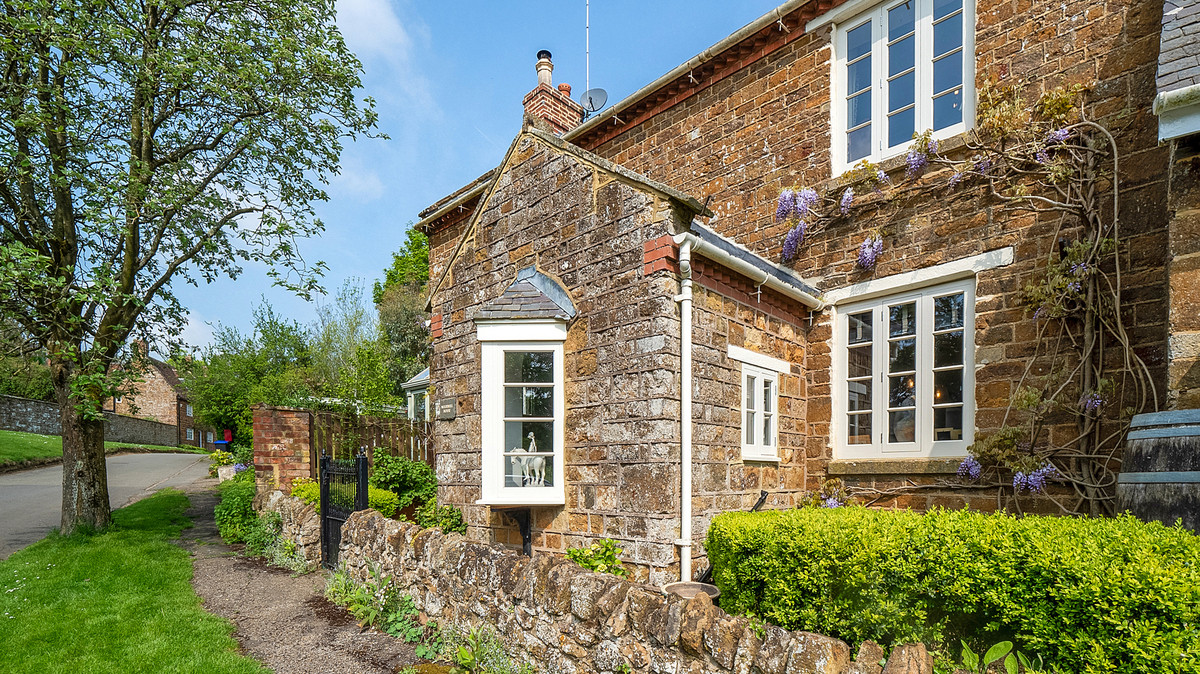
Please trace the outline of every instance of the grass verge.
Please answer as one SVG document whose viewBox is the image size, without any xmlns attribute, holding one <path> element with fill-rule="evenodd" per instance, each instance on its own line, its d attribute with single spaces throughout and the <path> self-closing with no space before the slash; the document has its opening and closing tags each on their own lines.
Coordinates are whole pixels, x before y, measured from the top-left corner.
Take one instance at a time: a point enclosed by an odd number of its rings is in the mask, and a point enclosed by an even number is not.
<svg viewBox="0 0 1200 674">
<path fill-rule="evenodd" d="M 230 623 L 203 611 L 191 585 L 193 566 L 187 551 L 171 543 L 190 522 L 183 514 L 189 503 L 185 493 L 167 490 L 113 513 L 113 526 L 99 534 L 61 537 L 54 534 L 0 562 L 0 633 L 7 635 L 0 651 L 0 672 L 75 672 L 104 673 L 151 672 L 268 673 L 258 662 L 238 654 Z"/>
<path fill-rule="evenodd" d="M 51 436 L 20 432 L 0 430 L 0 467 L 10 464 L 62 457 L 62 440 L 60 436 Z M 123 451 L 138 450 L 161 452 L 209 453 L 196 448 L 175 447 L 126 443 L 106 442 L 106 452 L 111 453 Z"/>
</svg>

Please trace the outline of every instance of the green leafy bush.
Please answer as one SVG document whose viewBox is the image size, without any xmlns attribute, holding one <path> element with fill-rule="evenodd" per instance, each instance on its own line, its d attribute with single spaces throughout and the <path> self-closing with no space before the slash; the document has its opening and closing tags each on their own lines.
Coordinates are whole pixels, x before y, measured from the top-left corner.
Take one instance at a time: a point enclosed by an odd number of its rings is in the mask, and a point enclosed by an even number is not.
<svg viewBox="0 0 1200 674">
<path fill-rule="evenodd" d="M 393 517 L 399 508 L 399 499 L 396 494 L 386 490 L 371 486 L 368 489 L 368 506 L 376 510 L 386 517 Z M 320 513 L 320 485 L 315 481 L 305 478 L 300 478 L 292 481 L 291 495 L 311 505 Z"/>
<path fill-rule="evenodd" d="M 253 509 L 253 501 L 256 491 L 253 471 L 242 471 L 233 478 L 222 483 L 218 486 L 220 501 L 215 508 L 215 519 L 220 535 L 227 543 L 244 542 L 246 537 L 257 525 L 257 517 Z"/>
<path fill-rule="evenodd" d="M 435 500 L 431 499 L 418 508 L 415 514 L 417 524 L 424 528 L 438 527 L 447 533 L 466 534 L 466 525 L 462 511 L 456 507 L 451 505 L 438 506 Z"/>
<path fill-rule="evenodd" d="M 1071 672 L 1200 672 L 1200 539 L 1182 528 L 1143 523 L 1127 516 L 1114 519 L 1025 517 L 935 509 L 927 514 L 850 507 L 724 514 L 714 519 L 705 541 L 724 608 L 734 613 L 753 613 L 783 627 L 821 632 L 857 644 L 867 639 L 889 644 L 921 640 L 947 651 L 961 639 L 978 647 L 1003 639 L 1015 641 L 1023 652 L 1043 656 L 1048 664 Z"/>
<path fill-rule="evenodd" d="M 607 573 L 621 577 L 628 577 L 628 571 L 623 566 L 618 557 L 622 550 L 613 540 L 607 538 L 594 542 L 588 547 L 568 549 L 566 553 L 567 557 L 586 569 L 603 573 Z"/>
<path fill-rule="evenodd" d="M 399 496 L 398 506 L 401 510 L 413 504 L 420 505 L 436 498 L 437 480 L 434 471 L 428 464 L 403 457 L 393 456 L 376 452 L 370 482 L 373 486 L 393 492 Z"/>
</svg>

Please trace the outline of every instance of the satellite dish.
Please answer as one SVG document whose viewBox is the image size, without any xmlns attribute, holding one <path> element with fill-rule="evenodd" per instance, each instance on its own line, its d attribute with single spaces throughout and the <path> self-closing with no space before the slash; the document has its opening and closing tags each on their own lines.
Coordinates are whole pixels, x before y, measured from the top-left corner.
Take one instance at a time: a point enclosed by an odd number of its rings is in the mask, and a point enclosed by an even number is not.
<svg viewBox="0 0 1200 674">
<path fill-rule="evenodd" d="M 592 88 L 583 93 L 580 100 L 580 105 L 590 114 L 594 113 L 603 107 L 607 101 L 607 93 L 604 89 L 598 88 Z"/>
</svg>

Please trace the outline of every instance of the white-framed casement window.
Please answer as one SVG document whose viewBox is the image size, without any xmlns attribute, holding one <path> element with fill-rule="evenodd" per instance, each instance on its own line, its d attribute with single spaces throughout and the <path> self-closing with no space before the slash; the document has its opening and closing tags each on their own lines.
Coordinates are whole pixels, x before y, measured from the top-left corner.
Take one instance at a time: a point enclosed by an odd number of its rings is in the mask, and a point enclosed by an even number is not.
<svg viewBox="0 0 1200 674">
<path fill-rule="evenodd" d="M 214 440 L 213 433 L 210 431 L 206 433 L 207 443 L 212 444 Z"/>
<path fill-rule="evenodd" d="M 195 438 L 194 434 L 194 430 L 190 428 L 189 428 L 187 429 L 186 430 L 186 437 L 188 441 L 193 441 Z"/>
<path fill-rule="evenodd" d="M 974 277 L 962 280 L 839 307 L 835 318 L 834 409 L 835 459 L 883 458 L 892 456 L 951 457 L 964 456 L 974 433 Z"/>
<path fill-rule="evenodd" d="M 728 358 L 741 362 L 740 417 L 743 461 L 779 462 L 779 375 L 791 372 L 791 365 L 786 361 L 730 344 L 727 351 Z"/>
<path fill-rule="evenodd" d="M 413 421 L 429 421 L 429 416 L 426 390 L 414 390 L 407 393 L 407 402 L 408 418 Z"/>
<path fill-rule="evenodd" d="M 946 138 L 964 132 L 973 121 L 974 107 L 974 0 L 892 0 L 866 8 L 862 2 L 834 11 L 842 14 L 855 8 L 866 10 L 849 17 L 835 16 L 834 53 L 831 81 L 834 161 L 836 174 L 843 172 L 862 159 L 877 161 L 903 153 L 911 144 L 914 134 L 932 128 L 935 138 Z"/>
<path fill-rule="evenodd" d="M 478 334 L 481 344 L 481 383 L 482 505 L 565 505 L 564 470 L 564 359 L 563 343 L 566 337 L 566 325 L 561 322 L 513 322 L 493 324 L 479 323 Z"/>
<path fill-rule="evenodd" d="M 193 411 L 193 407 L 191 404 L 187 404 L 186 407 L 186 416 L 188 417 L 192 417 L 194 416 Z"/>
</svg>

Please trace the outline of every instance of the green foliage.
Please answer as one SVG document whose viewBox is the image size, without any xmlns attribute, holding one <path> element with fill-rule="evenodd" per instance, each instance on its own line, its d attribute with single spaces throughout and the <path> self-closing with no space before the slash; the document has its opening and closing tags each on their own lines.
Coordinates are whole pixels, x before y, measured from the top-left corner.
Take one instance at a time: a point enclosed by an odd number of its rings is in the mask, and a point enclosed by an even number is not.
<svg viewBox="0 0 1200 674">
<path fill-rule="evenodd" d="M 528 662 L 516 663 L 506 653 L 500 640 L 490 627 L 481 626 L 465 632 L 447 631 L 444 648 L 450 654 L 455 666 L 451 668 L 451 674 L 532 674 L 537 670 Z"/>
<path fill-rule="evenodd" d="M 4 357 L 0 351 L 0 394 L 46 401 L 54 401 L 54 391 L 49 369 L 41 359 L 14 357 Z"/>
<path fill-rule="evenodd" d="M 360 279 L 351 279 L 346 281 L 331 303 L 318 305 L 318 317 L 314 327 L 311 347 L 315 375 L 322 384 L 324 395 L 334 397 L 350 407 L 356 413 L 383 413 L 400 404 L 400 399 L 396 397 L 388 367 L 388 351 L 375 312 L 366 304 Z"/>
<path fill-rule="evenodd" d="M 994 669 L 993 663 L 1001 662 L 1006 674 L 1018 674 L 1019 664 L 1027 674 L 1033 674 L 1042 668 L 1042 663 L 1039 655 L 1036 663 L 1023 654 L 1013 649 L 1013 644 L 1009 641 L 1002 641 L 991 646 L 982 657 L 974 652 L 966 642 L 962 642 L 961 662 L 962 668 L 973 674 L 986 674 Z"/>
<path fill-rule="evenodd" d="M 374 565 L 369 568 L 370 576 L 365 583 L 357 583 L 343 568 L 339 568 L 327 581 L 325 596 L 335 603 L 346 606 L 348 611 L 359 621 L 362 627 L 378 627 L 383 631 L 408 643 L 416 644 L 414 651 L 419 658 L 434 659 L 442 653 L 442 633 L 436 622 L 430 621 L 425 625 L 420 624 L 418 611 L 411 597 L 401 592 L 391 576 L 384 576 L 380 568 Z"/>
<path fill-rule="evenodd" d="M 411 460 L 406 457 L 393 456 L 376 452 L 370 482 L 374 486 L 394 492 L 399 496 L 399 508 L 403 509 L 413 504 L 420 505 L 436 498 L 437 479 L 432 467 L 423 462 Z"/>
<path fill-rule="evenodd" d="M 1071 672 L 1110 672 L 1197 673 L 1200 669 L 1200 538 L 1181 528 L 1143 523 L 1125 515 L 1115 519 L 1024 517 L 936 509 L 926 514 L 849 508 L 723 514 L 714 519 L 706 542 L 723 608 L 735 613 L 751 612 L 781 626 L 828 634 L 855 644 L 870 639 L 883 643 L 922 641 L 944 650 L 961 639 L 974 644 L 1010 639 L 1026 651 L 1041 654 L 1049 664 Z"/>
<path fill-rule="evenodd" d="M 607 573 L 621 577 L 628 577 L 628 570 L 624 568 L 618 557 L 624 549 L 618 547 L 614 540 L 605 538 L 594 542 L 587 547 L 569 549 L 566 553 L 567 557 L 586 569 L 602 573 Z"/>
<path fill-rule="evenodd" d="M 290 495 L 299 499 L 313 506 L 319 513 L 320 489 L 320 484 L 310 478 L 298 478 L 293 480 Z"/>
<path fill-rule="evenodd" d="M 428 324 L 429 315 L 425 310 L 425 297 L 422 290 L 409 285 L 398 285 L 388 288 L 377 305 L 379 323 L 389 358 L 389 366 L 393 384 L 393 393 L 402 394 L 401 385 L 429 365 L 430 334 Z"/>
<path fill-rule="evenodd" d="M 234 455 L 229 452 L 219 450 L 211 453 L 210 457 L 213 466 L 225 466 L 234 465 L 236 461 Z"/>
<path fill-rule="evenodd" d="M 257 528 L 258 519 L 253 509 L 253 501 L 256 491 L 253 471 L 242 471 L 233 478 L 221 483 L 218 487 L 220 501 L 215 508 L 215 517 L 220 535 L 228 543 L 245 542 L 248 535 Z"/>
<path fill-rule="evenodd" d="M 414 287 L 419 289 L 427 283 L 429 276 L 429 244 L 426 235 L 414 227 L 410 221 L 408 227 L 404 244 L 400 251 L 394 254 L 391 266 L 384 270 L 384 280 L 382 284 L 376 280 L 373 290 L 373 300 L 376 305 L 381 304 L 387 291 L 395 287 Z"/>
<path fill-rule="evenodd" d="M 399 497 L 393 492 L 373 486 L 368 486 L 368 503 L 370 508 L 374 509 L 386 517 L 390 518 L 395 515 L 399 507 Z"/>
<path fill-rule="evenodd" d="M 430 528 L 437 527 L 447 533 L 456 533 L 465 534 L 467 528 L 462 511 L 456 507 L 451 505 L 438 506 L 435 499 L 430 499 L 416 510 L 416 523 L 423 528 Z"/>
</svg>

